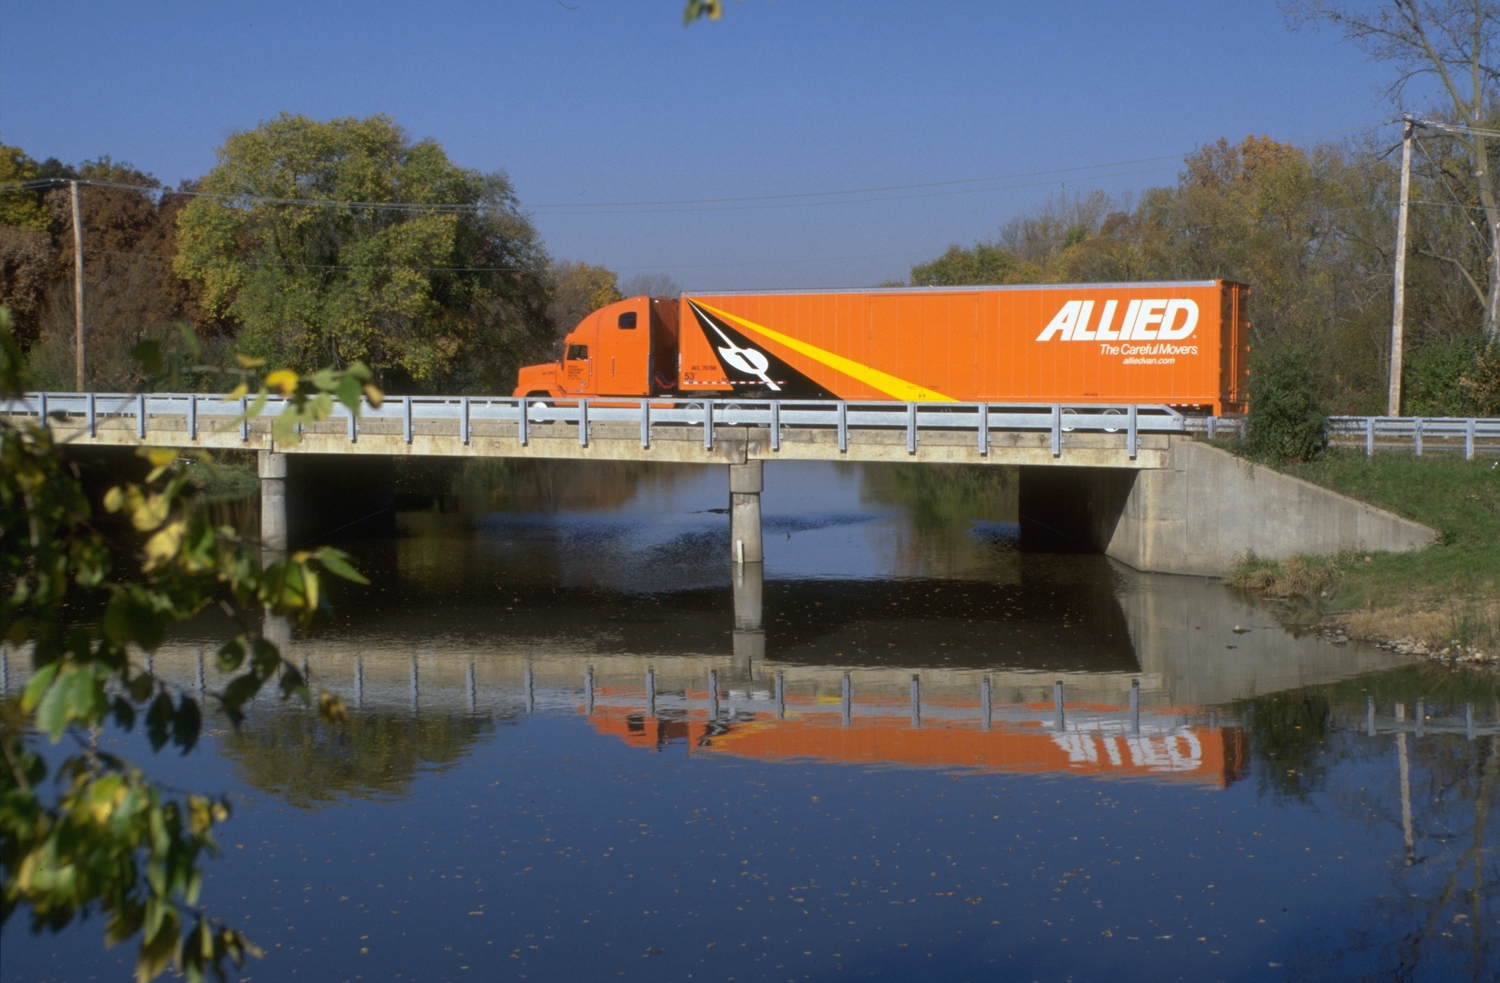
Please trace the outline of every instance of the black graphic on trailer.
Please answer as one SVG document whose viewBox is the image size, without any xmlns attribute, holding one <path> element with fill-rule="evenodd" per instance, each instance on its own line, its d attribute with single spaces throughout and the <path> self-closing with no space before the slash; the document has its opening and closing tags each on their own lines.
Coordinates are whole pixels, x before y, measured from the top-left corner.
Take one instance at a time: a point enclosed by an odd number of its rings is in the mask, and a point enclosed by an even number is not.
<svg viewBox="0 0 1500 983">
<path fill-rule="evenodd" d="M 835 395 L 775 355 L 762 349 L 739 331 L 690 300 L 690 306 L 708 343 L 718 355 L 729 382 L 737 393 L 784 399 L 837 399 Z"/>
</svg>

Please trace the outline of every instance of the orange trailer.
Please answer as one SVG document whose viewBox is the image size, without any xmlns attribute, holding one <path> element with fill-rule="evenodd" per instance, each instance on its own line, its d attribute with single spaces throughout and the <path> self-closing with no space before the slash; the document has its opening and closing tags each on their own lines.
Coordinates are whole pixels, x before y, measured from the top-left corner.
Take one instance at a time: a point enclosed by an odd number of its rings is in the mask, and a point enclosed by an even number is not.
<svg viewBox="0 0 1500 983">
<path fill-rule="evenodd" d="M 1248 353 L 1247 286 L 1227 281 L 685 294 L 674 300 L 635 297 L 606 307 L 586 317 L 566 339 L 561 362 L 523 368 L 516 396 L 577 397 L 729 397 L 781 399 L 1164 404 L 1222 414 L 1244 412 Z"/>
</svg>

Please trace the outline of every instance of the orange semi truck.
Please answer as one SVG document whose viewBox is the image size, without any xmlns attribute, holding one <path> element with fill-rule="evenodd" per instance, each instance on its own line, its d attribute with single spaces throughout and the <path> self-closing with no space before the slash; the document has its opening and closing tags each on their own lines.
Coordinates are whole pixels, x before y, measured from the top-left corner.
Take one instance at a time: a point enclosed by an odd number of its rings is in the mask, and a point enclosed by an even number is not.
<svg viewBox="0 0 1500 983">
<path fill-rule="evenodd" d="M 674 299 L 636 297 L 606 306 L 586 317 L 565 339 L 561 361 L 522 368 L 515 395 L 556 399 L 610 397 L 771 399 L 1160 404 L 1221 415 L 1246 411 L 1248 286 L 1227 281 L 684 294 Z"/>
</svg>

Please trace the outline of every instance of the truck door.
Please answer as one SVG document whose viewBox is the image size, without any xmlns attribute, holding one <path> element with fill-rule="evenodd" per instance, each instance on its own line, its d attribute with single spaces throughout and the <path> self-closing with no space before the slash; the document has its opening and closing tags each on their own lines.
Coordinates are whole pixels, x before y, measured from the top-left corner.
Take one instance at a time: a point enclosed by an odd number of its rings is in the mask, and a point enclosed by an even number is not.
<svg viewBox="0 0 1500 983">
<path fill-rule="evenodd" d="M 562 378 L 562 386 L 565 391 L 571 393 L 588 393 L 592 375 L 592 361 L 590 357 L 590 346 L 586 343 L 582 343 L 574 336 L 570 336 L 565 349 Z"/>
<path fill-rule="evenodd" d="M 610 306 L 600 311 L 599 341 L 600 347 L 595 370 L 598 374 L 597 391 L 602 394 L 628 396 L 650 395 L 651 328 L 648 297 L 639 297 Z"/>
</svg>

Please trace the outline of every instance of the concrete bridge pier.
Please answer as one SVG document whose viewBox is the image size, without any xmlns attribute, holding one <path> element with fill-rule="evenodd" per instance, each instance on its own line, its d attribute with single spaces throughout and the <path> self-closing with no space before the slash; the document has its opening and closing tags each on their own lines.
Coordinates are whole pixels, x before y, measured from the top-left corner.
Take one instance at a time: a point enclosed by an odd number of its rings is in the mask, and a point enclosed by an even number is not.
<svg viewBox="0 0 1500 983">
<path fill-rule="evenodd" d="M 763 461 L 750 459 L 746 464 L 729 464 L 730 481 L 731 558 L 737 565 L 758 564 L 763 563 L 763 552 L 760 495 L 763 489 Z"/>
<path fill-rule="evenodd" d="M 288 463 L 286 454 L 262 450 L 258 454 L 258 472 L 261 490 L 261 543 L 263 556 L 269 557 L 286 552 L 289 544 L 289 524 L 287 504 L 287 485 Z"/>
<path fill-rule="evenodd" d="M 733 576 L 734 621 L 733 643 L 734 665 L 739 678 L 748 678 L 752 662 L 765 659 L 765 635 L 762 625 L 763 563 L 736 564 Z"/>
</svg>

